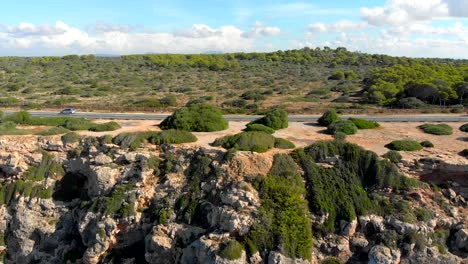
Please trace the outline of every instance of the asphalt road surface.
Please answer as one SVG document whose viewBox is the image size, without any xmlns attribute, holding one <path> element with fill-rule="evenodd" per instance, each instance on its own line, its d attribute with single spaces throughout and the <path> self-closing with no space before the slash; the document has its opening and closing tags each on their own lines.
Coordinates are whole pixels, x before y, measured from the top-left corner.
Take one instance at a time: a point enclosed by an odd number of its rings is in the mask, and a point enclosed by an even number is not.
<svg viewBox="0 0 468 264">
<path fill-rule="evenodd" d="M 66 116 L 80 117 L 92 119 L 105 119 L 128 120 L 162 120 L 168 116 L 168 114 L 155 114 L 133 113 L 109 113 L 87 112 L 79 112 L 69 115 L 64 115 L 57 112 L 31 111 L 29 112 L 32 116 L 41 117 Z M 356 116 L 345 116 L 343 118 L 353 117 L 366 119 L 371 121 L 384 122 L 464 122 L 468 123 L 468 115 L 393 115 L 371 116 L 366 116 L 362 115 Z M 289 115 L 289 122 L 316 122 L 320 115 Z M 257 119 L 262 116 L 254 115 L 225 115 L 225 118 L 229 121 L 251 121 Z M 14 113 L 11 111 L 5 111 L 6 114 Z"/>
</svg>

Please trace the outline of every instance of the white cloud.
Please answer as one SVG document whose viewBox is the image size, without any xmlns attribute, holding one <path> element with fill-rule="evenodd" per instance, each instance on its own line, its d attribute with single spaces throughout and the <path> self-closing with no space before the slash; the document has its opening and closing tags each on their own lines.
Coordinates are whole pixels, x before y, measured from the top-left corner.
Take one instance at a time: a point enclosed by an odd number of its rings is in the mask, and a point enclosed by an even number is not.
<svg viewBox="0 0 468 264">
<path fill-rule="evenodd" d="M 256 22 L 249 32 L 245 32 L 241 35 L 246 38 L 255 38 L 271 36 L 279 35 L 281 32 L 280 28 L 276 27 L 267 26 L 262 23 L 258 22 Z"/>
<path fill-rule="evenodd" d="M 316 23 L 308 25 L 308 29 L 313 32 L 328 33 L 338 33 L 347 31 L 352 30 L 364 29 L 369 27 L 368 23 L 362 22 L 355 22 L 347 20 L 343 20 L 332 24 L 318 23 Z"/>
<path fill-rule="evenodd" d="M 16 26 L 8 26 L 0 27 L 0 49 L 4 55 L 18 54 L 33 55 L 43 54 L 52 55 L 57 55 L 69 53 L 85 54 L 94 53 L 107 53 L 123 54 L 152 52 L 157 53 L 199 53 L 210 51 L 232 52 L 237 51 L 253 51 L 262 44 L 257 42 L 261 37 L 278 35 L 280 31 L 279 28 L 267 26 L 257 22 L 250 31 L 244 31 L 234 26 L 223 26 L 216 29 L 206 25 L 196 24 L 189 29 L 172 32 L 145 32 L 135 31 L 129 26 L 99 24 L 88 30 L 83 30 L 66 24 L 61 21 L 52 26 L 38 26 L 31 24 L 23 23 Z"/>
</svg>

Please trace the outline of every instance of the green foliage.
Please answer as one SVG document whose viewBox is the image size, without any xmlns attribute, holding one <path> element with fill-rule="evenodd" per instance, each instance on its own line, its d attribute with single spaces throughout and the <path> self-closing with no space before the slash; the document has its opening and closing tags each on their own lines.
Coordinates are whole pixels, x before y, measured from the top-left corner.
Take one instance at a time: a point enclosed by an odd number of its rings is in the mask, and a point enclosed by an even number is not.
<svg viewBox="0 0 468 264">
<path fill-rule="evenodd" d="M 347 120 L 342 120 L 344 121 L 338 121 L 331 124 L 327 127 L 327 133 L 333 135 L 337 133 L 343 133 L 347 135 L 352 135 L 356 133 L 357 133 L 358 129 L 355 124 L 351 121 Z"/>
<path fill-rule="evenodd" d="M 177 110 L 170 116 L 161 122 L 160 127 L 165 130 L 169 129 L 173 129 L 189 131 L 204 132 L 208 132 L 219 131 L 224 130 L 228 128 L 228 122 L 224 118 L 221 111 L 217 108 L 213 106 L 206 104 L 195 104 L 185 107 L 181 108 Z"/>
<path fill-rule="evenodd" d="M 320 262 L 322 264 L 342 264 L 343 262 L 336 258 L 332 257 L 329 257 L 325 259 Z"/>
<path fill-rule="evenodd" d="M 463 132 L 468 132 L 468 124 L 465 124 L 463 125 L 458 129 Z"/>
<path fill-rule="evenodd" d="M 423 149 L 423 146 L 418 142 L 413 140 L 407 139 L 403 139 L 405 140 L 396 140 L 384 146 L 387 148 L 391 150 L 402 151 L 415 151 Z"/>
<path fill-rule="evenodd" d="M 427 106 L 427 104 L 415 97 L 406 97 L 408 98 L 404 98 L 400 99 L 396 105 L 397 105 L 397 107 L 405 109 L 419 109 L 426 108 Z"/>
<path fill-rule="evenodd" d="M 61 164 L 55 161 L 54 156 L 44 151 L 42 153 L 42 159 L 40 164 L 36 167 L 29 167 L 28 171 L 23 175 L 24 179 L 32 181 L 41 181 L 49 177 L 56 180 L 61 178 L 64 176 L 65 172 Z"/>
<path fill-rule="evenodd" d="M 460 155 L 468 158 L 468 148 L 464 149 L 460 152 Z"/>
<path fill-rule="evenodd" d="M 451 107 L 450 112 L 453 113 L 463 113 L 464 111 L 464 106 L 462 105 L 455 105 Z"/>
<path fill-rule="evenodd" d="M 346 140 L 347 134 L 346 134 L 342 132 L 337 132 L 333 134 L 333 138 L 336 140 L 340 140 L 342 141 Z"/>
<path fill-rule="evenodd" d="M 417 219 L 417 220 L 426 222 L 430 220 L 434 217 L 434 213 L 429 209 L 423 208 L 416 208 L 415 211 L 415 215 Z"/>
<path fill-rule="evenodd" d="M 155 133 L 151 133 L 148 139 L 150 143 L 158 145 L 165 144 L 169 145 L 170 144 L 175 144 L 188 143 L 197 141 L 197 139 L 192 133 L 185 131 L 170 129 L 171 130 L 167 130 Z"/>
<path fill-rule="evenodd" d="M 251 122 L 250 124 L 261 124 L 271 128 L 275 130 L 286 128 L 288 127 L 288 115 L 286 111 L 281 108 L 275 108 L 275 109 L 268 111 L 265 116 L 257 120 Z"/>
<path fill-rule="evenodd" d="M 446 124 L 423 124 L 425 125 L 421 125 L 418 127 L 426 133 L 436 135 L 450 135 L 454 132 L 453 131 L 452 127 Z"/>
<path fill-rule="evenodd" d="M 284 149 L 294 149 L 295 147 L 294 143 L 293 143 L 288 140 L 281 138 L 275 138 L 275 148 Z"/>
<path fill-rule="evenodd" d="M 265 152 L 272 148 L 274 148 L 276 139 L 271 135 L 263 132 L 255 131 L 251 131 L 249 132 L 244 132 L 234 135 L 222 137 L 217 139 L 213 142 L 213 146 L 220 146 L 227 149 L 232 149 L 232 148 L 243 151 Z"/>
<path fill-rule="evenodd" d="M 377 122 L 365 120 L 366 119 L 353 118 L 348 119 L 355 124 L 358 129 L 372 129 L 380 127 L 380 126 Z"/>
<path fill-rule="evenodd" d="M 244 251 L 244 247 L 242 244 L 235 240 L 229 240 L 220 252 L 219 255 L 223 258 L 230 260 L 235 260 L 241 258 L 242 254 L 243 249 Z"/>
<path fill-rule="evenodd" d="M 35 198 L 46 199 L 50 199 L 52 196 L 52 191 L 53 191 L 52 187 L 47 188 L 41 183 L 37 183 L 30 181 L 17 180 L 16 182 L 12 182 L 7 184 L 0 185 L 0 205 L 8 205 L 15 199 L 20 196 L 22 196 L 31 199 Z"/>
<path fill-rule="evenodd" d="M 69 132 L 65 134 L 61 137 L 62 142 L 66 145 L 67 144 L 72 144 L 80 141 L 81 136 L 75 132 Z"/>
<path fill-rule="evenodd" d="M 306 201 L 303 197 L 306 191 L 302 178 L 297 172 L 297 166 L 289 156 L 277 154 L 274 158 L 273 167 L 271 173 L 262 181 L 260 189 L 260 196 L 262 203 L 259 213 L 258 222 L 254 223 L 247 237 L 250 252 L 254 252 L 258 249 L 262 252 L 273 250 L 281 250 L 286 256 L 307 259 L 311 257 L 312 238 L 311 225 Z"/>
<path fill-rule="evenodd" d="M 419 143 L 425 148 L 433 148 L 434 146 L 434 144 L 430 141 L 426 140 Z"/>
<path fill-rule="evenodd" d="M 399 152 L 394 150 L 391 150 L 389 151 L 383 155 L 383 157 L 394 163 L 398 163 L 401 162 L 402 158 L 402 156 Z"/>
<path fill-rule="evenodd" d="M 344 80 L 345 78 L 345 73 L 342 71 L 338 71 L 334 73 L 329 77 L 329 79 L 334 80 Z"/>
<path fill-rule="evenodd" d="M 127 149 L 127 148 L 133 151 L 140 147 L 142 143 L 146 141 L 148 137 L 148 133 L 142 132 L 137 132 L 133 133 L 122 133 L 113 138 L 112 141 L 114 144 L 118 145 L 122 148 Z"/>
<path fill-rule="evenodd" d="M 98 124 L 92 124 L 88 129 L 88 130 L 98 132 L 109 131 L 113 131 L 121 128 L 121 126 L 116 122 L 112 121 L 110 122 Z"/>
<path fill-rule="evenodd" d="M 22 135 L 29 134 L 32 132 L 29 130 L 16 128 L 16 124 L 10 121 L 8 121 L 0 123 L 0 135 Z"/>
<path fill-rule="evenodd" d="M 65 128 L 61 127 L 53 127 L 39 132 L 36 134 L 40 135 L 45 136 L 55 135 L 64 134 L 68 132 L 69 132 L 69 130 Z"/>
<path fill-rule="evenodd" d="M 327 126 L 327 127 L 333 123 L 341 120 L 341 119 L 337 114 L 335 109 L 328 109 L 318 120 L 318 124 L 321 126 Z"/>
<path fill-rule="evenodd" d="M 133 184 L 118 184 L 113 189 L 109 196 L 103 197 L 99 197 L 95 200 L 91 206 L 90 210 L 96 212 L 100 212 L 104 215 L 109 216 L 116 218 L 126 218 L 135 214 L 135 210 L 136 194 L 132 191 L 134 187 Z"/>
<path fill-rule="evenodd" d="M 270 134 L 276 133 L 274 129 L 269 127 L 262 124 L 254 124 L 250 123 L 248 124 L 247 124 L 245 129 L 243 130 L 247 132 L 250 131 L 257 131 L 264 132 Z"/>
</svg>

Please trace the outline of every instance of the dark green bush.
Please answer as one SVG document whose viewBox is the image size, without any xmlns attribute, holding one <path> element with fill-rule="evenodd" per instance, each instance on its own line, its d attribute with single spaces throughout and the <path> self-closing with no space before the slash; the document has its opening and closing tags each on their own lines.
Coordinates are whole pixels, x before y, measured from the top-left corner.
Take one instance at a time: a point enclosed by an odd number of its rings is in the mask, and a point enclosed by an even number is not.
<svg viewBox="0 0 468 264">
<path fill-rule="evenodd" d="M 341 119 L 337 114 L 335 109 L 328 109 L 318 120 L 318 124 L 321 126 L 328 126 L 333 123 L 341 120 Z"/>
<path fill-rule="evenodd" d="M 465 124 L 463 125 L 458 129 L 463 132 L 468 132 L 468 124 Z"/>
<path fill-rule="evenodd" d="M 373 129 L 379 127 L 381 126 L 377 123 L 377 122 L 365 120 L 366 119 L 353 118 L 348 119 L 355 124 L 358 129 Z"/>
<path fill-rule="evenodd" d="M 285 139 L 281 138 L 276 138 L 275 141 L 275 148 L 284 149 L 294 149 L 295 147 L 294 143 L 291 142 Z"/>
<path fill-rule="evenodd" d="M 80 135 L 75 132 L 69 132 L 65 134 L 61 137 L 62 142 L 65 144 L 70 144 L 78 142 L 80 139 L 81 138 Z"/>
<path fill-rule="evenodd" d="M 65 128 L 61 127 L 52 127 L 52 128 L 41 131 L 36 134 L 39 135 L 46 136 L 55 135 L 64 134 L 68 132 L 69 132 L 69 130 Z"/>
<path fill-rule="evenodd" d="M 453 113 L 463 113 L 464 111 L 464 106 L 462 105 L 455 105 L 451 107 L 450 112 Z"/>
<path fill-rule="evenodd" d="M 274 129 L 269 127 L 262 124 L 254 124 L 248 123 L 250 124 L 247 124 L 245 129 L 243 130 L 246 131 L 259 131 L 264 132 L 270 134 L 276 133 Z"/>
<path fill-rule="evenodd" d="M 171 130 L 167 130 L 150 134 L 149 138 L 148 139 L 150 143 L 159 145 L 162 144 L 175 144 L 188 143 L 197 141 L 197 139 L 192 133 L 185 131 L 170 129 Z"/>
<path fill-rule="evenodd" d="M 344 120 L 342 121 L 338 121 L 333 123 L 328 126 L 327 131 L 330 135 L 333 135 L 339 132 L 343 133 L 347 135 L 352 135 L 356 133 L 357 133 L 358 129 L 354 123 L 348 120 Z"/>
<path fill-rule="evenodd" d="M 41 181 L 47 178 L 58 179 L 62 178 L 65 173 L 63 167 L 59 163 L 54 160 L 54 157 L 46 152 L 43 152 L 41 163 L 36 167 L 29 167 L 28 171 L 25 174 L 23 178 L 32 181 Z"/>
<path fill-rule="evenodd" d="M 461 155 L 465 157 L 468 157 L 468 148 L 463 150 L 460 152 L 460 156 Z"/>
<path fill-rule="evenodd" d="M 184 107 L 177 110 L 170 116 L 161 122 L 160 127 L 165 130 L 169 129 L 173 129 L 189 131 L 204 132 L 208 132 L 219 131 L 224 130 L 228 128 L 228 122 L 224 118 L 221 111 L 217 108 L 213 106 L 206 104 L 195 104 L 187 107 Z"/>
<path fill-rule="evenodd" d="M 222 137 L 217 139 L 213 142 L 213 146 L 220 146 L 227 149 L 231 149 L 232 148 L 243 151 L 265 152 L 267 151 L 275 146 L 275 137 L 269 134 L 263 132 L 255 131 L 251 131 L 249 132 L 244 132 L 234 135 Z"/>
<path fill-rule="evenodd" d="M 383 155 L 383 157 L 389 160 L 394 163 L 398 163 L 401 162 L 402 158 L 402 156 L 399 152 L 394 150 L 391 150 L 389 151 Z"/>
<path fill-rule="evenodd" d="M 403 98 L 398 101 L 397 105 L 399 108 L 410 109 L 416 109 L 425 108 L 427 107 L 426 103 L 415 97 L 405 97 L 407 98 Z"/>
<path fill-rule="evenodd" d="M 342 141 L 346 140 L 347 134 L 346 134 L 342 132 L 337 132 L 333 134 L 333 138 L 336 140 L 340 140 Z"/>
<path fill-rule="evenodd" d="M 427 140 L 420 142 L 421 145 L 426 148 L 433 148 L 434 146 L 434 144 L 430 141 Z"/>
<path fill-rule="evenodd" d="M 332 257 L 329 257 L 325 259 L 320 262 L 322 264 L 343 264 L 343 262 L 336 258 Z"/>
<path fill-rule="evenodd" d="M 250 123 L 251 124 L 261 124 L 271 128 L 275 130 L 286 128 L 288 127 L 288 115 L 286 111 L 281 108 L 276 108 L 272 110 L 271 110 L 263 117 Z"/>
<path fill-rule="evenodd" d="M 91 125 L 88 130 L 98 132 L 109 131 L 113 131 L 121 128 L 120 124 L 116 123 L 118 122 L 111 121 L 106 123 L 96 124 Z"/>
<path fill-rule="evenodd" d="M 88 130 L 95 124 L 93 124 L 89 121 L 85 119 L 66 119 L 63 125 L 64 128 L 74 131 L 84 130 Z"/>
<path fill-rule="evenodd" d="M 407 139 L 403 140 L 396 140 L 384 146 L 387 148 L 392 150 L 401 151 L 415 151 L 423 149 L 423 147 L 419 142 L 412 140 Z"/>
<path fill-rule="evenodd" d="M 126 132 L 128 133 L 122 133 L 113 138 L 112 141 L 114 144 L 118 145 L 122 148 L 126 149 L 135 150 L 140 147 L 142 143 L 146 141 L 148 136 L 147 133 L 143 132 L 130 133 Z"/>
<path fill-rule="evenodd" d="M 262 179 L 259 185 L 259 193 L 262 203 L 256 223 L 254 223 L 246 239 L 249 252 L 279 250 L 288 257 L 297 258 L 309 259 L 311 255 L 312 239 L 312 233 L 307 202 L 304 198 L 306 191 L 304 181 L 298 172 L 298 168 L 290 156 L 278 154 L 274 156 L 273 166 L 268 176 Z"/>
<path fill-rule="evenodd" d="M 219 255 L 223 258 L 230 260 L 235 260 L 241 258 L 242 254 L 243 249 L 244 251 L 244 247 L 242 244 L 235 240 L 231 240 L 225 245 L 224 246 L 222 250 L 221 250 Z"/>
<path fill-rule="evenodd" d="M 454 132 L 453 131 L 452 127 L 446 124 L 423 124 L 425 125 L 421 125 L 418 127 L 426 133 L 436 135 L 450 135 Z"/>
</svg>

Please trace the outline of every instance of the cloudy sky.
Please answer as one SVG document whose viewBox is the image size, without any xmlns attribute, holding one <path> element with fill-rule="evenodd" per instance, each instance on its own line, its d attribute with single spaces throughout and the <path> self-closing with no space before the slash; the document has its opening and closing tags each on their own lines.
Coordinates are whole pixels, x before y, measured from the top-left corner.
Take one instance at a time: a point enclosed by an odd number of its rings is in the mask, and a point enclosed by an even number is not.
<svg viewBox="0 0 468 264">
<path fill-rule="evenodd" d="M 354 51 L 416 57 L 433 57 L 468 58 L 468 0 L 321 0 L 299 1 L 265 0 L 200 0 L 196 1 L 166 0 L 15 0 L 3 2 L 0 11 L 0 56 L 13 55 L 26 56 L 79 54 L 184 53 L 269 51 L 311 47 L 344 47 Z"/>
</svg>

